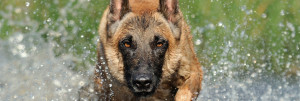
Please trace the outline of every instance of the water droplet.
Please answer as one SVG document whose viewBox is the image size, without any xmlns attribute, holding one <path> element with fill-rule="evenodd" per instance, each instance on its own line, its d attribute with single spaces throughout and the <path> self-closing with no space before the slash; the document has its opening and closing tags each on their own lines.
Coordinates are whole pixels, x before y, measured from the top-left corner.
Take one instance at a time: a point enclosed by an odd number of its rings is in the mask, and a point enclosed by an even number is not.
<svg viewBox="0 0 300 101">
<path fill-rule="evenodd" d="M 18 49 L 22 51 L 25 49 L 25 45 L 21 44 L 18 44 L 17 46 L 17 50 Z"/>
<path fill-rule="evenodd" d="M 292 33 L 291 36 L 293 39 L 295 37 L 295 33 Z"/>
<path fill-rule="evenodd" d="M 261 73 L 263 71 L 260 69 L 258 69 L 258 73 Z"/>
<path fill-rule="evenodd" d="M 55 86 L 59 86 L 60 88 L 61 84 L 60 81 L 56 80 L 54 80 L 53 83 Z"/>
<path fill-rule="evenodd" d="M 251 76 L 252 77 L 256 77 L 258 75 L 256 73 L 252 73 Z"/>
<path fill-rule="evenodd" d="M 94 90 L 95 89 L 91 88 L 90 87 L 89 92 L 94 92 Z"/>
<path fill-rule="evenodd" d="M 21 13 L 22 9 L 18 8 L 16 8 L 15 11 L 15 13 Z"/>
<path fill-rule="evenodd" d="M 30 4 L 31 3 L 27 2 L 25 3 L 26 7 L 30 6 Z"/>
<path fill-rule="evenodd" d="M 20 35 L 16 36 L 16 42 L 21 42 L 23 39 L 24 38 L 22 34 L 18 34 Z"/>
<path fill-rule="evenodd" d="M 289 61 L 286 65 L 286 68 L 290 68 L 291 63 Z"/>
<path fill-rule="evenodd" d="M 262 15 L 262 18 L 266 18 L 267 16 L 264 12 Z"/>
<path fill-rule="evenodd" d="M 21 52 L 20 55 L 22 58 L 28 57 L 28 54 L 25 52 Z"/>
<path fill-rule="evenodd" d="M 218 25 L 220 27 L 224 27 L 223 23 L 221 22 L 219 22 Z"/>
<path fill-rule="evenodd" d="M 197 39 L 195 43 L 195 45 L 199 45 L 203 42 L 199 39 Z"/>
<path fill-rule="evenodd" d="M 279 24 L 279 27 L 284 27 L 284 25 L 281 21 Z"/>
<path fill-rule="evenodd" d="M 79 84 L 79 86 L 83 86 L 85 84 L 84 81 L 80 81 Z"/>
<path fill-rule="evenodd" d="M 295 30 L 295 28 L 292 23 L 288 22 L 287 21 L 287 26 L 290 30 L 294 32 Z"/>
<path fill-rule="evenodd" d="M 230 41 L 228 41 L 228 47 L 232 47 L 233 45 L 234 44 Z"/>
<path fill-rule="evenodd" d="M 284 16 L 285 15 L 285 11 L 283 10 L 281 10 L 280 13 L 280 15 Z"/>
<path fill-rule="evenodd" d="M 282 87 L 283 86 L 279 86 L 278 89 L 281 89 Z"/>
<path fill-rule="evenodd" d="M 250 10 L 246 11 L 246 14 L 248 15 L 253 14 L 253 10 Z"/>
<path fill-rule="evenodd" d="M 209 23 L 207 27 L 210 29 L 214 30 L 215 28 L 214 24 L 210 23 L 210 25 Z"/>
<path fill-rule="evenodd" d="M 297 71 L 297 76 L 300 76 L 300 71 Z"/>
<path fill-rule="evenodd" d="M 45 21 L 50 22 L 51 22 L 51 18 L 49 18 Z"/>
<path fill-rule="evenodd" d="M 241 7 L 241 11 L 245 11 L 246 9 L 246 5 L 244 5 Z"/>
</svg>

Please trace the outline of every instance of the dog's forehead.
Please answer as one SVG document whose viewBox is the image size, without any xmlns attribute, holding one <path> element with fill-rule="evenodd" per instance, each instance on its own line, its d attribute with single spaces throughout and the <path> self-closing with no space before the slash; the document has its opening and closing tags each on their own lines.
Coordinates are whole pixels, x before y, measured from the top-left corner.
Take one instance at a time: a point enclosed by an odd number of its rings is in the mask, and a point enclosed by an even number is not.
<svg viewBox="0 0 300 101">
<path fill-rule="evenodd" d="M 159 18 L 154 17 L 156 16 L 152 16 L 152 14 L 148 14 L 138 15 L 134 13 L 131 14 L 135 16 L 131 16 L 126 19 L 125 19 L 124 23 L 129 27 L 134 27 L 134 29 L 139 28 L 141 31 L 141 29 L 145 30 L 153 28 L 155 28 L 155 26 L 158 26 L 163 22 L 159 20 Z"/>
<path fill-rule="evenodd" d="M 169 34 L 164 32 L 170 32 L 172 31 L 167 31 L 165 30 L 170 30 L 168 26 L 168 24 L 163 16 L 157 16 L 154 14 L 149 14 L 147 15 L 137 15 L 126 18 L 121 29 L 127 29 L 125 34 L 130 34 L 137 38 L 141 39 L 142 40 L 149 40 L 154 38 L 154 36 L 165 36 L 165 34 Z"/>
</svg>

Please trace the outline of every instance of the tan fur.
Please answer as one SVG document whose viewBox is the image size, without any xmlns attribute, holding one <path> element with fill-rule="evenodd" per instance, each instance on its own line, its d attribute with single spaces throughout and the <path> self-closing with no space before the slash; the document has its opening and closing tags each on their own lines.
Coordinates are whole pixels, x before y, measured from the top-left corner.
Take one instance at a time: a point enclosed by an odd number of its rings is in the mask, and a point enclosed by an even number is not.
<svg viewBox="0 0 300 101">
<path fill-rule="evenodd" d="M 137 100 L 153 101 L 154 100 L 165 100 L 188 101 L 194 99 L 200 92 L 201 88 L 202 74 L 203 76 L 202 70 L 195 53 L 193 47 L 192 37 L 190 33 L 190 29 L 184 20 L 181 12 L 171 18 L 171 20 L 164 17 L 164 15 L 157 11 L 161 8 L 159 8 L 159 0 L 129 0 L 130 8 L 133 11 L 128 13 L 120 20 L 113 23 L 119 26 L 110 25 L 108 17 L 109 17 L 109 8 L 105 10 L 99 28 L 100 42 L 98 46 L 102 45 L 102 47 L 98 49 L 98 55 L 99 63 L 96 68 L 94 78 L 96 95 L 98 95 L 99 99 L 120 101 Z M 127 88 L 123 70 L 124 70 L 123 62 L 121 54 L 118 49 L 118 43 L 120 39 L 124 37 L 125 33 L 133 30 L 138 31 L 142 31 L 135 27 L 139 25 L 131 24 L 129 20 L 135 17 L 139 17 L 142 16 L 148 18 L 154 18 L 154 22 L 155 21 L 159 23 L 154 23 L 150 20 L 146 18 L 146 22 L 152 23 L 148 26 L 150 30 L 144 30 L 145 35 L 151 36 L 153 32 L 158 33 L 168 39 L 169 47 L 166 53 L 163 68 L 163 72 L 161 81 L 155 93 L 151 96 L 143 98 L 138 98 L 133 95 L 128 88 Z M 176 95 L 171 95 L 172 87 L 178 88 Z M 113 91 L 113 95 L 109 96 Z M 176 25 L 173 24 L 176 20 Z M 105 57 L 101 56 L 102 53 Z M 103 61 L 107 61 L 104 64 Z M 110 87 L 106 87 L 109 85 Z"/>
<path fill-rule="evenodd" d="M 129 0 L 130 8 L 131 6 L 131 11 L 135 13 L 136 14 L 141 14 L 146 13 L 153 12 L 157 11 L 159 4 L 159 0 L 150 0 L 152 1 L 148 0 Z"/>
</svg>

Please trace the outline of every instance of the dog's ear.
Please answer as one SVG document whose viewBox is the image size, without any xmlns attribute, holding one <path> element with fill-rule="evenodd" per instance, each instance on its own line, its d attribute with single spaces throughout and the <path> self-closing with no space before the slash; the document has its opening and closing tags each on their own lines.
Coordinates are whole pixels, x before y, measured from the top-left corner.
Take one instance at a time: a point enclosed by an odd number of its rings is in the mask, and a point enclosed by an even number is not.
<svg viewBox="0 0 300 101">
<path fill-rule="evenodd" d="M 117 21 L 121 19 L 125 14 L 129 12 L 129 7 L 128 0 L 110 0 L 110 12 L 109 12 L 111 16 L 109 17 L 111 17 L 113 21 Z"/>
<path fill-rule="evenodd" d="M 161 12 L 168 21 L 169 23 L 170 21 L 170 25 L 173 32 L 173 36 L 174 35 L 176 39 L 180 39 L 182 24 L 183 23 L 179 23 L 183 20 L 183 16 L 181 12 L 180 14 L 179 8 L 179 5 L 178 0 L 160 0 L 160 5 L 159 12 Z"/>
<path fill-rule="evenodd" d="M 110 37 L 112 37 L 114 34 L 119 24 L 119 22 L 126 13 L 130 12 L 129 5 L 129 0 L 110 0 L 109 11 L 109 12 L 107 16 L 107 26 L 106 26 L 108 33 L 107 31 L 107 36 Z"/>
<path fill-rule="evenodd" d="M 166 18 L 167 20 L 172 22 L 175 23 L 177 19 L 176 18 L 178 14 L 179 10 L 178 0 L 160 0 L 160 11 Z"/>
</svg>

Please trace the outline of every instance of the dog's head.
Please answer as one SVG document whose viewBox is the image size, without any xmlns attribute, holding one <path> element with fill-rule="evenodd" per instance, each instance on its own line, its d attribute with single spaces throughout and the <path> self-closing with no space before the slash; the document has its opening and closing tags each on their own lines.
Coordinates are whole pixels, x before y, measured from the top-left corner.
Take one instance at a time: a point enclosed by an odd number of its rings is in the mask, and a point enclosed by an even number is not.
<svg viewBox="0 0 300 101">
<path fill-rule="evenodd" d="M 178 63 L 178 53 L 175 53 L 178 42 L 180 39 L 180 27 L 182 16 L 179 12 L 177 0 L 111 0 L 109 8 L 104 17 L 100 26 L 100 37 L 105 49 L 110 71 L 113 76 L 122 83 L 126 84 L 136 96 L 146 96 L 154 93 L 162 77 L 171 74 L 174 70 L 173 64 Z"/>
</svg>

